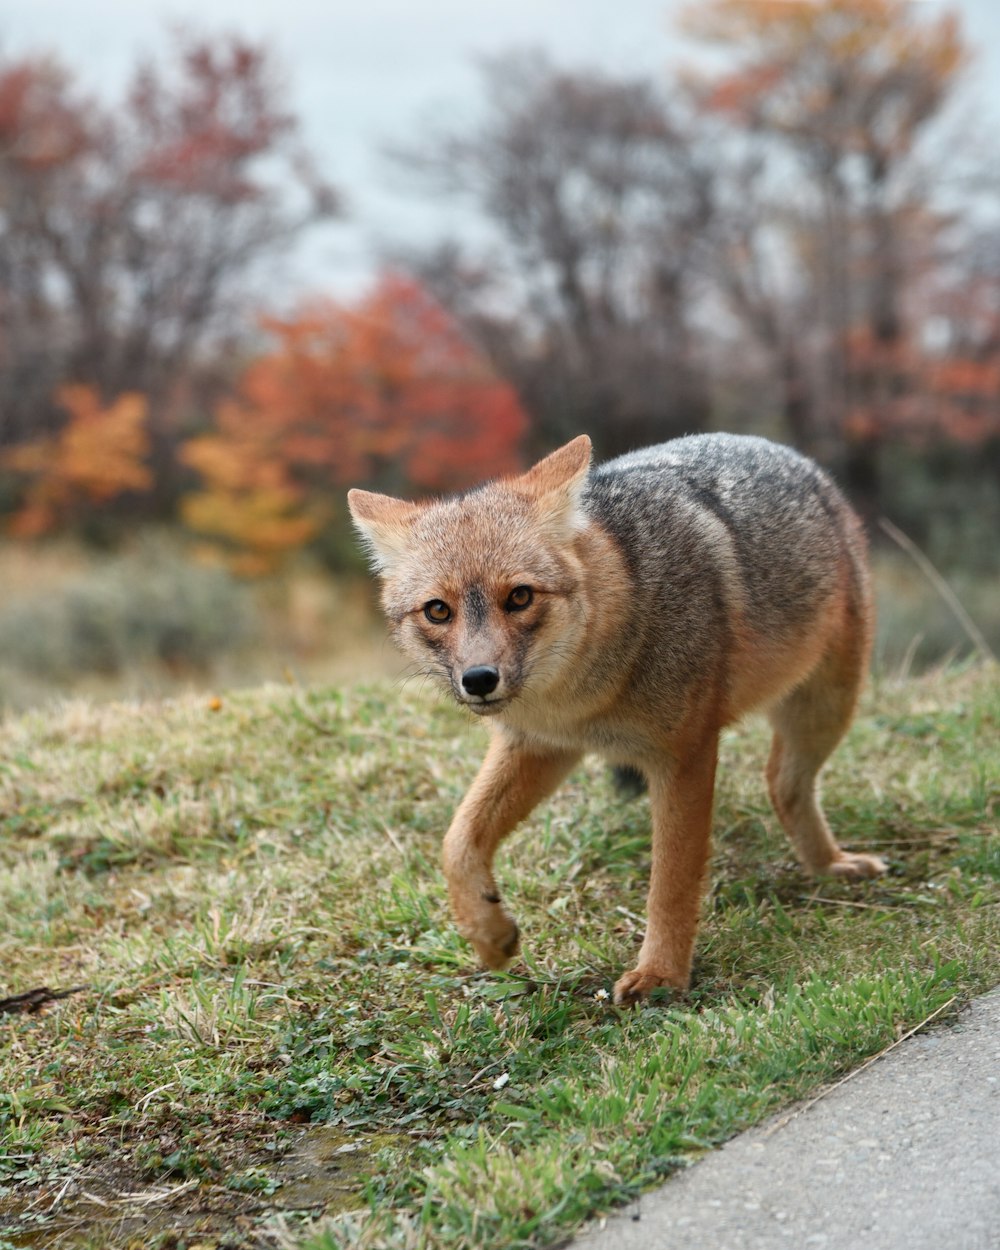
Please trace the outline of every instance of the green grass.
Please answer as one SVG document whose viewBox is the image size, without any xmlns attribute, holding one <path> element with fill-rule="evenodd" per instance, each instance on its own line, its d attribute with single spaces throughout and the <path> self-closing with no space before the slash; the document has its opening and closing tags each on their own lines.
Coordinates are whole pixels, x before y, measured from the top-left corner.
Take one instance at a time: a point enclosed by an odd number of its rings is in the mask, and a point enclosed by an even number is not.
<svg viewBox="0 0 1000 1250">
<path fill-rule="evenodd" d="M 486 734 L 429 692 L 381 686 L 312 692 L 278 687 L 229 696 L 216 711 L 205 696 L 145 705 L 71 705 L 10 720 L 0 728 L 0 996 L 41 986 L 86 988 L 32 1016 L 0 1015 L 0 1245 L 214 1247 L 543 1247 L 791 1100 L 816 1091 L 954 999 L 951 1007 L 1000 981 L 1000 839 L 997 835 L 1000 676 L 982 666 L 874 687 L 825 777 L 826 808 L 845 846 L 878 850 L 892 870 L 877 884 L 810 883 L 799 872 L 766 802 L 760 772 L 767 745 L 764 725 L 752 723 L 726 734 L 717 796 L 716 853 L 691 993 L 629 1012 L 612 1007 L 607 993 L 640 941 L 648 856 L 648 803 L 619 799 L 597 760 L 585 766 L 504 845 L 498 877 L 522 927 L 525 957 L 507 976 L 481 975 L 450 924 L 438 860 L 439 839 L 480 758 Z"/>
</svg>

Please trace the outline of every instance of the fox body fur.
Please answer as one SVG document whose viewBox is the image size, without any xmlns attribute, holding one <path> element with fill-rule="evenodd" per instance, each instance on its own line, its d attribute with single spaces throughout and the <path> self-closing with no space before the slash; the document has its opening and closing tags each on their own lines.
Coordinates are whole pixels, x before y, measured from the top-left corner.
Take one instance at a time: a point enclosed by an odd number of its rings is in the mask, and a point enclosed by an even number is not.
<svg viewBox="0 0 1000 1250">
<path fill-rule="evenodd" d="M 444 864 L 455 922 L 488 968 L 503 967 L 518 950 L 518 928 L 500 897 L 491 866 L 499 842 L 562 780 L 585 751 L 639 771 L 649 783 L 653 827 L 647 929 L 635 968 L 619 977 L 614 1000 L 636 1002 L 657 986 L 687 987 L 709 853 L 715 767 L 720 729 L 753 709 L 766 709 L 775 733 L 766 773 L 772 802 L 802 864 L 809 873 L 871 878 L 886 869 L 876 856 L 844 851 L 834 840 L 818 802 L 816 776 L 851 719 L 871 648 L 872 610 L 864 540 L 858 520 L 836 487 L 809 459 L 760 438 L 713 434 L 689 437 L 634 452 L 591 470 L 591 441 L 579 436 L 518 477 L 493 482 L 451 500 L 412 503 L 353 489 L 348 496 L 352 515 L 383 579 L 382 602 L 399 645 L 471 712 L 487 720 L 493 736 L 485 761 L 444 838 Z"/>
</svg>

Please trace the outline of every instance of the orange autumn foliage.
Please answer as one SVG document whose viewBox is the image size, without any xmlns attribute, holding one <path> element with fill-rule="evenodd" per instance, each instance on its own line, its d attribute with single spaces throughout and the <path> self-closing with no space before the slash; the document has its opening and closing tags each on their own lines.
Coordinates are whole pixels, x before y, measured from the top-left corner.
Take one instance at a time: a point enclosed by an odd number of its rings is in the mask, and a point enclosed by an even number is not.
<svg viewBox="0 0 1000 1250">
<path fill-rule="evenodd" d="M 703 98 L 705 106 L 775 133 L 832 141 L 845 148 L 866 152 L 882 147 L 898 152 L 912 145 L 915 131 L 934 111 L 969 57 L 955 15 L 946 11 L 929 19 L 906 0 L 703 0 L 687 6 L 683 21 L 689 32 L 738 52 L 740 67 L 713 79 Z"/>
<path fill-rule="evenodd" d="M 105 406 L 94 388 L 84 385 L 67 385 L 57 392 L 58 403 L 70 414 L 67 423 L 57 434 L 8 449 L 0 460 L 4 467 L 28 479 L 23 504 L 9 522 L 10 532 L 19 537 L 35 537 L 50 532 L 76 518 L 82 511 L 102 506 L 123 493 L 148 491 L 153 478 L 145 462 L 151 446 L 146 426 L 147 406 L 144 396 L 128 392 Z"/>
<path fill-rule="evenodd" d="M 328 517 L 331 487 L 362 482 L 392 490 L 453 490 L 517 468 L 517 447 L 527 422 L 512 388 L 499 380 L 441 307 L 416 282 L 390 273 L 353 307 L 329 301 L 312 302 L 291 318 L 268 318 L 263 326 L 275 341 L 274 349 L 251 363 L 240 381 L 237 397 L 218 406 L 215 431 L 186 443 L 181 457 L 203 477 L 203 488 L 182 501 L 182 515 L 189 526 L 238 550 L 237 566 L 250 573 L 272 568 L 281 555 L 310 541 Z"/>
<path fill-rule="evenodd" d="M 867 402 L 852 404 L 846 415 L 844 430 L 847 437 L 860 441 L 890 437 L 919 446 L 947 442 L 975 448 L 1000 437 L 1000 350 L 983 346 L 977 354 L 956 351 L 933 354 L 920 349 L 906 338 L 886 346 L 859 329 L 849 338 L 847 355 L 854 376 L 869 386 L 873 395 Z"/>
</svg>

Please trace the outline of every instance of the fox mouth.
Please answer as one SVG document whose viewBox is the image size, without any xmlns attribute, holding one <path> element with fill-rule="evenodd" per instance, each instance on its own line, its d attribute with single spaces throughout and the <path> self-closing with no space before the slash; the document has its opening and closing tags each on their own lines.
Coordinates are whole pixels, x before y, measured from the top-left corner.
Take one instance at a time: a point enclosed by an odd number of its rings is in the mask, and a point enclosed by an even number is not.
<svg viewBox="0 0 1000 1250">
<path fill-rule="evenodd" d="M 481 716 L 488 716 L 496 713 L 509 704 L 512 696 L 501 695 L 490 698 L 484 698 L 474 701 L 466 699 L 461 700 L 462 704 L 471 711 Z"/>
</svg>

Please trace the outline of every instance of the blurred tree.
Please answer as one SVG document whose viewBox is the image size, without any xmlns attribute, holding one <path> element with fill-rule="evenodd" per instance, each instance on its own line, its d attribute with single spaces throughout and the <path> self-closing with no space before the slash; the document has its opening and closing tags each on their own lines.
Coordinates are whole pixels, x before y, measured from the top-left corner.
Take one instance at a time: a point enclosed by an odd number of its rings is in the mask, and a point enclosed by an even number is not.
<svg viewBox="0 0 1000 1250">
<path fill-rule="evenodd" d="M 688 9 L 687 28 L 735 56 L 724 70 L 690 78 L 704 110 L 724 117 L 743 138 L 736 193 L 728 210 L 718 215 L 720 246 L 713 253 L 731 307 L 771 355 L 783 388 L 786 421 L 797 442 L 827 459 L 836 459 L 855 496 L 873 512 L 878 503 L 878 445 L 899 380 L 898 357 L 917 327 L 907 321 L 907 301 L 926 274 L 924 264 L 946 219 L 933 209 L 920 160 L 920 142 L 954 88 L 969 58 L 954 14 L 928 15 L 905 0 L 706 0 Z"/>
<path fill-rule="evenodd" d="M 516 388 L 532 418 L 535 443 L 549 446 L 586 429 L 604 455 L 703 427 L 708 412 L 705 373 L 693 320 L 699 247 L 711 206 L 709 160 L 700 158 L 690 142 L 680 110 L 648 82 L 616 79 L 596 72 L 561 72 L 539 54 L 510 53 L 482 63 L 486 105 L 482 120 L 393 155 L 423 189 L 471 201 L 491 227 L 491 242 L 464 248 L 454 241 L 405 258 Z"/>
<path fill-rule="evenodd" d="M 162 502 L 169 502 L 178 401 L 206 380 L 208 348 L 245 325 L 244 300 L 254 268 L 308 225 L 336 211 L 336 197 L 317 177 L 298 145 L 295 120 L 287 110 L 269 51 L 236 37 L 209 39 L 181 33 L 175 39 L 170 60 L 139 65 L 122 106 L 107 107 L 83 93 L 67 72 L 43 57 L 0 65 L 0 442 L 22 441 L 57 426 L 62 417 L 55 395 L 66 380 L 94 387 L 105 399 L 130 391 L 142 392 L 148 402 L 153 466 Z"/>
<path fill-rule="evenodd" d="M 247 366 L 236 398 L 219 405 L 216 431 L 187 442 L 182 456 L 203 478 L 204 488 L 183 500 L 183 516 L 190 527 L 220 541 L 236 552 L 236 566 L 248 573 L 264 571 L 315 536 L 329 515 L 326 501 L 332 484 L 367 484 L 383 490 L 455 490 L 515 469 L 526 420 L 512 388 L 498 380 L 484 358 L 471 347 L 452 318 L 414 281 L 389 273 L 354 307 L 316 301 L 286 320 L 270 319 L 263 324 L 277 346 Z"/>
<path fill-rule="evenodd" d="M 151 447 L 146 426 L 147 406 L 143 396 L 128 392 L 107 406 L 102 404 L 94 388 L 80 385 L 61 388 L 56 398 L 70 417 L 57 433 L 10 449 L 0 456 L 0 464 L 28 480 L 21 506 L 10 521 L 10 532 L 18 537 L 35 537 L 81 521 L 88 512 L 127 492 L 147 492 L 153 481 L 146 461 Z"/>
</svg>

